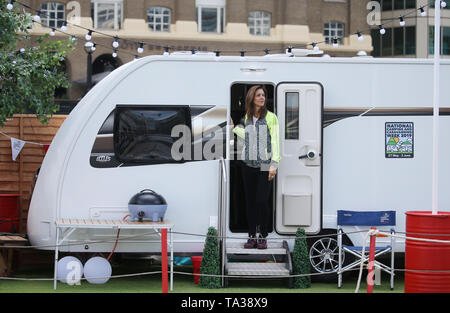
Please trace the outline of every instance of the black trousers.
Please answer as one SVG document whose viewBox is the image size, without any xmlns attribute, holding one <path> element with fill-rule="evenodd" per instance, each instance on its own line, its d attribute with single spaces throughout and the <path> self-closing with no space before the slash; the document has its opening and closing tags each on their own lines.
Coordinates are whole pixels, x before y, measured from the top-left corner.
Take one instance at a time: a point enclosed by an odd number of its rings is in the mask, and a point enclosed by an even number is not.
<svg viewBox="0 0 450 313">
<path fill-rule="evenodd" d="M 272 181 L 268 181 L 268 171 L 261 171 L 260 168 L 254 168 L 244 165 L 243 166 L 243 177 L 248 225 L 249 236 L 253 238 L 256 234 L 259 226 L 259 232 L 264 238 L 268 235 L 271 219 L 271 214 L 268 201 L 269 201 L 270 193 L 272 189 Z"/>
</svg>

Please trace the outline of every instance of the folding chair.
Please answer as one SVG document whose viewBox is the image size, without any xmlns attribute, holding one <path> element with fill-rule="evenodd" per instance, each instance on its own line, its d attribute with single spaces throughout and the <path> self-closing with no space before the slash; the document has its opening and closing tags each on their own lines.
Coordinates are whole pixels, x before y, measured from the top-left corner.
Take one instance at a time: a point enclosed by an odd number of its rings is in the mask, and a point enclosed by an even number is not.
<svg viewBox="0 0 450 313">
<path fill-rule="evenodd" d="M 372 227 L 379 226 L 396 226 L 396 218 L 395 211 L 353 211 L 337 210 L 337 216 L 338 240 L 339 253 L 338 276 L 338 288 L 341 288 L 342 284 L 342 273 L 355 267 L 360 266 L 361 262 L 366 263 L 369 259 L 369 243 L 366 243 L 366 247 L 364 256 L 361 255 L 363 246 L 348 246 L 342 244 L 342 239 L 343 231 L 342 226 L 355 226 L 357 230 L 368 230 Z M 389 252 L 391 253 L 391 262 L 390 267 L 375 260 L 374 262 L 374 266 L 390 274 L 390 279 L 391 291 L 394 287 L 394 265 L 395 243 L 395 238 L 390 235 L 390 245 L 384 246 L 377 246 L 380 242 L 376 242 L 375 253 L 375 258 Z M 357 259 L 353 262 L 343 267 L 343 259 L 342 257 L 344 252 L 355 256 Z M 390 233 L 395 235 L 395 230 L 391 228 Z M 366 226 L 363 228 L 357 227 L 359 226 Z M 379 235 L 376 237 L 385 237 Z"/>
</svg>

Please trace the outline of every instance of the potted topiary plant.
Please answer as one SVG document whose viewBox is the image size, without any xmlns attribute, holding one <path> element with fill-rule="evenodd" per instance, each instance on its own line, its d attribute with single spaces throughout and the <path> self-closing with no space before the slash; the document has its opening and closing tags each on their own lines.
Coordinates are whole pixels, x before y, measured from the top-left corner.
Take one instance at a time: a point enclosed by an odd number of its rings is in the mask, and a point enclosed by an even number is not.
<svg viewBox="0 0 450 313">
<path fill-rule="evenodd" d="M 220 259 L 218 239 L 218 235 L 217 230 L 213 227 L 209 227 L 205 243 L 200 269 L 200 274 L 216 275 L 220 275 Z M 221 288 L 221 278 L 213 276 L 200 276 L 199 285 L 204 288 L 212 289 Z"/>
<path fill-rule="evenodd" d="M 298 227 L 296 234 L 296 238 L 294 246 L 293 255 L 293 273 L 294 275 L 310 274 L 310 264 L 309 259 L 308 248 L 306 240 L 306 234 L 304 229 Z M 298 276 L 294 277 L 294 288 L 303 289 L 311 287 L 311 277 L 309 276 Z"/>
</svg>

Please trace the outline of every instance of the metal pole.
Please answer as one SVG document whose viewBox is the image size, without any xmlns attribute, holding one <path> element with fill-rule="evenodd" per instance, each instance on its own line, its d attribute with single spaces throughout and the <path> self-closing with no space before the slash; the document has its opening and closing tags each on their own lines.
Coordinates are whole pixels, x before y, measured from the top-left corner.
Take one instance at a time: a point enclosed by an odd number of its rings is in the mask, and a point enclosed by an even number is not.
<svg viewBox="0 0 450 313">
<path fill-rule="evenodd" d="M 435 0 L 435 25 L 434 48 L 434 85 L 433 108 L 433 154 L 432 177 L 432 211 L 433 215 L 436 215 L 438 211 L 438 149 L 439 127 L 439 106 L 440 84 L 440 0 Z"/>
<path fill-rule="evenodd" d="M 87 61 L 87 92 L 91 89 L 92 85 L 92 52 L 88 52 Z"/>
</svg>

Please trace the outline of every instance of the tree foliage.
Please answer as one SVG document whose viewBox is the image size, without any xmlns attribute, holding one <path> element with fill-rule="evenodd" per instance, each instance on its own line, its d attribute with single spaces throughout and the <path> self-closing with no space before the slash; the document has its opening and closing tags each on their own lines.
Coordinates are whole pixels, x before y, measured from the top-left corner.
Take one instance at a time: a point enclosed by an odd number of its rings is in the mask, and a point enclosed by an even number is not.
<svg viewBox="0 0 450 313">
<path fill-rule="evenodd" d="M 200 270 L 200 274 L 217 275 L 221 275 L 220 264 L 220 259 L 218 239 L 218 235 L 217 230 L 213 227 L 209 227 L 206 240 L 205 245 L 203 252 L 202 260 Z M 221 288 L 221 278 L 213 276 L 200 276 L 199 285 L 202 287 L 210 289 Z"/>
<path fill-rule="evenodd" d="M 37 37 L 36 46 L 31 46 L 31 38 L 29 31 L 33 25 L 32 16 L 15 3 L 13 10 L 9 10 L 5 7 L 9 1 L 5 0 L 0 0 L 0 126 L 4 125 L 6 119 L 16 113 L 23 113 L 29 110 L 34 111 L 42 123 L 46 123 L 58 109 L 54 96 L 57 87 L 69 88 L 69 81 L 66 75 L 58 70 L 68 53 L 72 51 L 75 43 L 70 40 L 50 40 L 48 34 Z M 19 45 L 24 47 L 17 51 Z"/>
<path fill-rule="evenodd" d="M 294 275 L 301 275 L 305 274 L 308 276 L 300 276 L 294 277 L 294 288 L 304 289 L 305 288 L 309 288 L 311 285 L 311 277 L 306 274 L 310 274 L 310 265 L 308 249 L 305 230 L 301 228 L 297 228 L 296 236 L 293 253 L 293 271 Z"/>
</svg>

